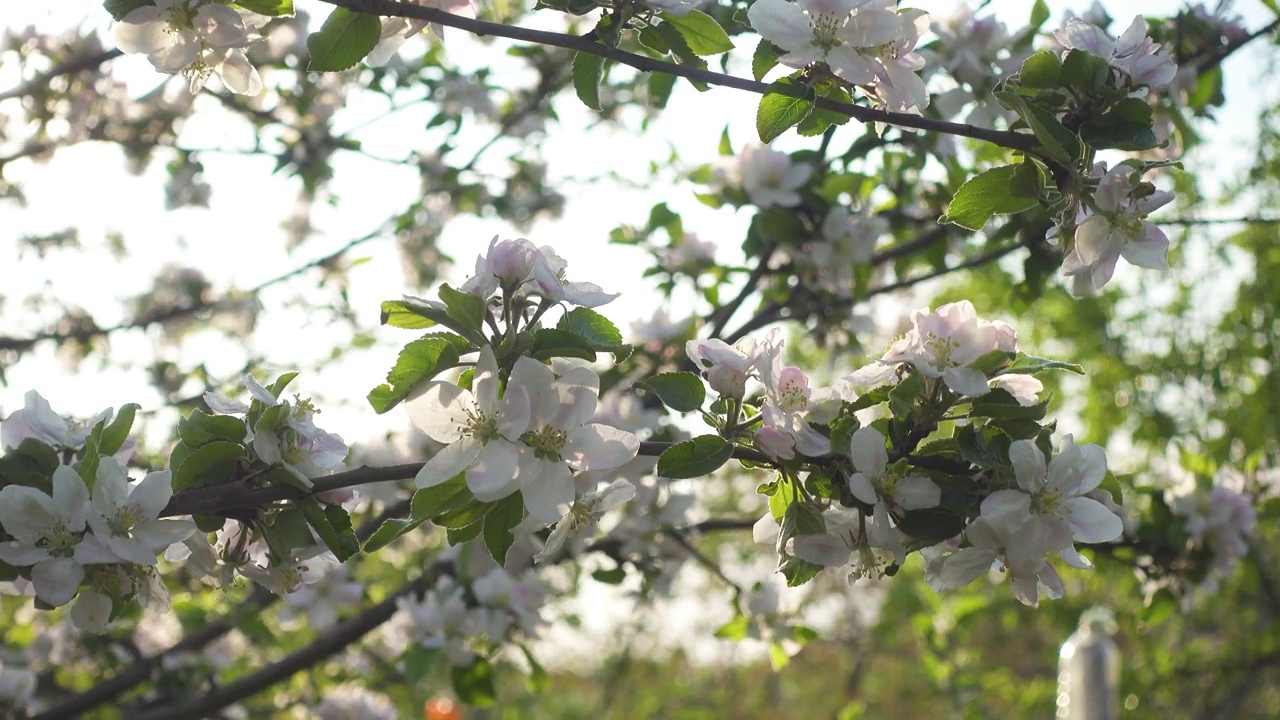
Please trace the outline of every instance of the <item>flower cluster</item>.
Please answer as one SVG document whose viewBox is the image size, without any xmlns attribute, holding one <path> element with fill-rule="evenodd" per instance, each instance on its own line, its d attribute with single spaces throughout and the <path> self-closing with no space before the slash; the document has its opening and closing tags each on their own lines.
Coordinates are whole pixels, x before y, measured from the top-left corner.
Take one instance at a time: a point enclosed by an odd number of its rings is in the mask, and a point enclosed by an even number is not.
<svg viewBox="0 0 1280 720">
<path fill-rule="evenodd" d="M 1075 550 L 1074 542 L 1100 543 L 1113 541 L 1123 533 L 1123 523 L 1105 501 L 1090 496 L 1106 476 L 1106 457 L 1101 447 L 1090 444 L 1079 446 L 1067 434 L 1057 455 L 1047 462 L 1046 454 L 1031 440 L 1017 440 L 1010 445 L 1009 454 L 1017 486 L 993 492 L 982 501 L 980 515 L 969 524 L 964 533 L 965 546 L 939 557 L 932 580 L 936 588 L 947 589 L 963 586 L 997 565 L 1008 571 L 1015 597 L 1026 605 L 1037 606 L 1042 590 L 1049 598 L 1062 598 L 1063 586 L 1056 569 L 1046 559 L 1047 554 L 1056 554 L 1071 567 L 1088 568 L 1092 565 Z"/>
<path fill-rule="evenodd" d="M 256 95 L 262 91 L 263 85 L 257 70 L 250 64 L 244 51 L 254 39 L 244 15 L 225 5 L 207 0 L 156 0 L 155 5 L 143 5 L 129 12 L 115 27 L 115 39 L 120 49 L 127 53 L 145 54 L 155 70 L 167 74 L 180 74 L 187 78 L 190 91 L 195 94 L 204 86 L 210 75 L 216 73 L 228 89 L 237 94 Z"/>
<path fill-rule="evenodd" d="M 898 11 L 893 0 L 760 0 L 747 11 L 751 26 L 764 38 L 786 52 L 779 61 L 788 67 L 803 68 L 815 63 L 826 63 L 837 77 L 862 89 L 869 97 L 892 111 L 920 114 L 928 105 L 929 96 L 917 72 L 924 67 L 924 59 L 913 49 L 927 26 L 926 14 L 918 10 Z"/>
<path fill-rule="evenodd" d="M 538 247 L 524 238 L 500 240 L 496 235 L 490 242 L 487 254 L 477 256 L 474 275 L 461 286 L 462 291 L 488 299 L 500 290 L 508 298 L 530 294 L 555 302 L 564 302 L 585 307 L 595 307 L 606 304 L 617 297 L 616 293 L 607 293 L 593 283 L 565 281 L 567 262 L 548 246 Z"/>
<path fill-rule="evenodd" d="M 1166 501 L 1175 516 L 1183 521 L 1182 529 L 1187 538 L 1187 549 L 1189 553 L 1207 552 L 1209 556 L 1208 570 L 1200 584 L 1202 589 L 1211 592 L 1215 590 L 1219 581 L 1230 576 L 1236 565 L 1249 551 L 1249 540 L 1253 534 L 1257 518 L 1253 499 L 1243 491 L 1237 478 L 1228 477 L 1216 478 L 1212 487 L 1206 490 L 1198 487 L 1193 478 L 1166 493 Z"/>
<path fill-rule="evenodd" d="M 96 454 L 110 410 L 85 434 L 69 432 L 67 423 L 53 414 L 47 402 L 34 391 L 27 394 L 27 405 L 2 423 L 5 446 L 23 448 L 26 441 L 54 440 L 59 448 L 84 447 L 78 467 L 58 463 L 49 479 L 42 478 L 35 486 L 11 484 L 0 489 L 0 523 L 7 541 L 0 543 L 0 560 L 20 570 L 21 576 L 40 601 L 52 607 L 64 606 L 79 594 L 71 615 L 80 628 L 101 633 L 114 612 L 127 602 L 167 604 L 169 595 L 155 573 L 158 556 L 173 543 L 180 542 L 196 529 L 190 520 L 158 519 L 173 493 L 170 472 L 151 472 L 139 483 L 132 486 L 121 462 L 111 456 L 100 457 Z"/>
<path fill-rule="evenodd" d="M 1135 16 L 1131 24 L 1118 39 L 1113 39 L 1101 28 L 1077 18 L 1069 19 L 1064 28 L 1056 31 L 1053 36 L 1068 52 L 1073 49 L 1082 50 L 1107 61 L 1110 66 L 1120 74 L 1119 87 L 1128 87 L 1140 91 L 1144 88 L 1159 89 L 1169 84 L 1177 75 L 1177 68 L 1167 52 L 1147 35 L 1146 24 L 1143 16 Z"/>
<path fill-rule="evenodd" d="M 851 384 L 863 386 L 876 385 L 891 379 L 904 363 L 927 378 L 938 380 L 959 396 L 978 397 L 989 393 L 993 386 L 1009 391 L 1023 406 L 1034 404 L 1043 387 L 1039 380 L 1029 375 L 1006 371 L 1008 362 L 1018 351 L 1016 333 L 1008 324 L 979 319 L 970 301 L 944 304 L 931 313 L 926 309 L 916 311 L 911 318 L 911 328 L 905 336 L 893 343 L 883 356 L 873 363 L 846 377 Z M 999 353 L 1007 356 L 1002 362 Z"/>
</svg>

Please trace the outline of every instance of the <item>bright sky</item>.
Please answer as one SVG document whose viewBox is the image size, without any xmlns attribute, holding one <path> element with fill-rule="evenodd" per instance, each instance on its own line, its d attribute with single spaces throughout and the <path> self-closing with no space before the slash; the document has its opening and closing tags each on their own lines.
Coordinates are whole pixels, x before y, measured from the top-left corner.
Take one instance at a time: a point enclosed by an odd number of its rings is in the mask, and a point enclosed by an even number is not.
<svg viewBox="0 0 1280 720">
<path fill-rule="evenodd" d="M 0 267 L 0 294 L 6 296 L 0 334 L 24 335 L 38 330 L 57 310 L 23 308 L 21 298 L 45 290 L 70 305 L 89 308 L 102 325 L 118 322 L 114 300 L 145 290 L 155 272 L 169 263 L 202 269 L 218 290 L 250 287 L 359 237 L 411 202 L 419 188 L 416 172 L 350 156 L 338 162 L 331 192 L 341 201 L 334 207 L 317 206 L 312 222 L 323 232 L 289 255 L 279 225 L 295 205 L 296 185 L 271 175 L 271 159 L 209 153 L 202 157 L 213 192 L 210 210 L 163 211 L 164 156 L 140 177 L 127 174 L 115 148 L 84 146 L 61 152 L 47 165 L 18 162 L 5 169 L 9 177 L 23 185 L 31 201 L 25 209 L 0 204 L 0 257 L 15 258 L 18 236 L 54 232 L 74 223 L 87 250 L 56 254 L 45 262 L 6 260 Z M 603 310 L 621 327 L 653 313 L 653 298 L 640 276 L 645 260 L 643 253 L 605 244 L 609 231 L 621 223 L 641 223 L 654 203 L 665 200 L 685 216 L 685 228 L 722 244 L 720 259 L 732 262 L 750 214 L 710 210 L 696 201 L 690 187 L 630 189 L 606 183 L 569 182 L 561 188 L 569 198 L 563 219 L 539 223 L 527 236 L 539 244 L 550 244 L 569 261 L 570 275 L 625 294 Z M 721 131 L 727 123 L 735 150 L 753 139 L 757 96 L 723 88 L 700 94 L 680 83 L 669 107 L 642 138 L 588 126 L 592 117 L 570 94 L 555 105 L 561 121 L 541 144 L 555 178 L 582 178 L 611 169 L 642 182 L 651 163 L 665 164 L 673 147 L 687 166 L 713 160 Z M 378 328 L 379 301 L 427 291 L 404 286 L 399 261 L 388 238 L 364 244 L 352 257 L 369 259 L 350 273 L 350 296 L 362 329 L 374 332 L 376 347 L 300 377 L 292 389 L 314 396 L 324 412 L 321 425 L 355 443 L 407 427 L 399 411 L 377 417 L 361 399 L 381 379 L 412 332 Z M 159 341 L 157 333 L 114 333 L 106 363 L 92 359 L 70 374 L 47 344 L 8 370 L 8 384 L 0 388 L 0 408 L 17 409 L 27 388 L 38 388 L 59 412 L 88 417 L 104 407 L 134 401 L 153 409 L 160 400 L 147 385 L 145 368 L 134 364 L 154 353 Z M 263 295 L 266 308 L 252 342 L 271 372 L 308 366 L 324 358 L 347 334 L 314 325 L 306 308 L 278 307 L 316 281 L 309 274 Z M 1200 154 L 1226 169 L 1248 160 L 1249 147 L 1232 139 L 1251 136 L 1259 103 L 1275 101 L 1251 85 L 1250 65 L 1260 62 L 1256 47 L 1231 59 L 1227 68 L 1229 108 L 1222 115 L 1232 137 L 1210 143 Z M 100 4 L 83 0 L 60 0 L 56 3 L 10 3 L 4 12 L 10 29 L 33 23 L 41 30 L 57 30 L 85 20 L 100 28 L 109 24 Z M 435 139 L 421 131 L 427 112 L 420 107 L 367 127 L 361 137 L 368 152 L 398 158 L 409 149 L 430 150 Z M 490 218 L 457 218 L 446 232 L 441 246 L 460 263 L 445 275 L 455 283 L 467 277 L 474 257 L 494 235 L 513 236 L 513 228 Z M 239 360 L 213 332 L 194 336 L 183 349 L 165 348 L 160 354 L 183 364 L 205 361 L 215 376 L 227 377 L 239 368 Z M 183 129 L 187 147 L 245 147 L 250 139 L 226 130 L 213 101 Z M 507 62 L 503 53 L 452 30 L 446 34 L 449 56 L 467 66 Z M 141 56 L 116 60 L 112 67 L 138 94 L 153 87 L 158 78 Z M 1181 1 L 1107 2 L 1121 28 L 1133 12 L 1173 12 Z M 988 6 L 1012 28 L 1024 23 L 1031 4 L 1025 0 L 996 0 Z M 338 128 L 357 127 L 386 108 L 372 104 L 340 111 Z M 1236 9 L 1253 29 L 1271 17 L 1260 2 L 1242 2 Z M 131 254 L 118 260 L 102 246 L 108 233 L 122 232 Z M 743 39 L 729 69 L 746 76 L 752 43 Z M 906 4 L 946 15 L 955 5 L 954 0 L 926 0 Z M 161 440 L 174 418 L 160 415 L 149 436 Z M 555 28 L 560 18 L 546 11 L 527 24 Z M 1084 9 L 1086 2 L 1051 3 L 1056 24 L 1064 8 Z M 0 90 L 13 85 L 12 65 L 0 66 Z M 298 0 L 299 8 L 322 14 L 327 5 Z M 803 141 L 784 137 L 779 147 L 797 148 Z M 493 152 L 490 164 L 502 163 L 502 152 Z M 850 140 L 861 128 L 842 130 Z"/>
</svg>

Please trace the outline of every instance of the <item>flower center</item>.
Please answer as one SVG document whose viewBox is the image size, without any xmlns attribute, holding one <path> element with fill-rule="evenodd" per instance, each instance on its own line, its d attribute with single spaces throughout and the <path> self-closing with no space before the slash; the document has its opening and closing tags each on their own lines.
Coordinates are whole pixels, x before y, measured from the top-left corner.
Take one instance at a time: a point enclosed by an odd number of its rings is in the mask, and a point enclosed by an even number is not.
<svg viewBox="0 0 1280 720">
<path fill-rule="evenodd" d="M 131 537 L 132 528 L 138 524 L 141 519 L 140 514 L 137 507 L 132 504 L 120 509 L 115 516 L 107 521 L 107 525 L 113 535 L 124 537 Z"/>
<path fill-rule="evenodd" d="M 567 441 L 567 433 L 548 426 L 544 426 L 538 430 L 525 434 L 521 439 L 534 450 L 536 457 L 545 460 L 555 462 L 562 460 L 561 452 Z"/>
</svg>

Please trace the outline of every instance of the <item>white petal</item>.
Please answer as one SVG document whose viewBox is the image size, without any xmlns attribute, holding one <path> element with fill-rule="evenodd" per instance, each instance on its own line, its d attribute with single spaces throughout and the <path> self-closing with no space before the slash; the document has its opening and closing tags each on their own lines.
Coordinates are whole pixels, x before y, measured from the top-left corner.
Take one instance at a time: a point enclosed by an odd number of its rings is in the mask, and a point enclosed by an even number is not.
<svg viewBox="0 0 1280 720">
<path fill-rule="evenodd" d="M 113 35 L 117 46 L 124 52 L 134 54 L 150 54 L 161 48 L 168 46 L 172 39 L 168 31 L 167 22 L 163 19 L 161 10 L 154 6 L 144 6 L 135 9 L 126 15 L 114 29 Z"/>
<path fill-rule="evenodd" d="M 968 547 L 951 554 L 944 560 L 938 579 L 942 589 L 955 589 L 966 585 L 991 569 L 998 556 L 992 551 L 975 547 Z"/>
<path fill-rule="evenodd" d="M 129 491 L 128 478 L 122 466 L 112 458 L 103 458 L 99 464 L 92 494 L 92 508 L 94 512 L 108 518 L 114 517 L 129 502 Z"/>
<path fill-rule="evenodd" d="M 773 544 L 777 541 L 780 528 L 779 524 L 773 517 L 771 513 L 767 513 L 753 525 L 753 541 L 758 544 Z"/>
<path fill-rule="evenodd" d="M 789 543 L 789 551 L 796 557 L 808 562 L 828 567 L 839 567 L 849 563 L 852 550 L 843 539 L 825 533 L 798 536 L 791 539 Z"/>
<path fill-rule="evenodd" d="M 983 500 L 981 507 L 981 517 L 991 524 L 999 531 L 1012 532 L 1018 529 L 1030 519 L 1030 496 L 1018 490 L 1009 489 L 996 491 Z"/>
<path fill-rule="evenodd" d="M 203 400 L 214 414 L 234 415 L 246 415 L 249 411 L 248 405 L 213 391 L 204 393 Z"/>
<path fill-rule="evenodd" d="M 1076 540 L 1087 543 L 1109 542 L 1119 537 L 1123 531 L 1123 523 L 1118 516 L 1099 502 L 1087 497 L 1068 498 L 1063 503 L 1064 513 Z"/>
<path fill-rule="evenodd" d="M 532 417 L 529 397 L 524 387 L 509 383 L 504 393 L 501 408 L 498 414 L 498 432 L 504 437 L 514 442 L 530 428 Z"/>
<path fill-rule="evenodd" d="M 1150 223 L 1144 223 L 1143 236 L 1126 243 L 1121 251 L 1121 256 L 1130 263 L 1136 266 L 1152 269 L 1163 270 L 1168 268 L 1168 256 L 1169 241 L 1166 235 L 1157 227 Z"/>
<path fill-rule="evenodd" d="M 1014 470 L 1019 485 L 1025 490 L 1032 493 L 1036 492 L 1044 488 L 1047 476 L 1046 464 L 1044 455 L 1032 440 L 1016 440 L 1010 445 L 1009 458 Z"/>
<path fill-rule="evenodd" d="M 89 501 L 88 490 L 82 479 L 76 471 L 67 466 L 59 466 L 55 471 L 53 477 L 53 502 L 59 517 L 72 532 L 78 532 L 84 529 L 88 513 Z M 102 462 L 115 462 L 114 459 L 103 458 Z"/>
<path fill-rule="evenodd" d="M 855 473 L 849 477 L 848 481 L 851 492 L 861 501 L 870 504 L 874 504 L 879 502 L 879 496 L 869 478 L 863 473 Z"/>
<path fill-rule="evenodd" d="M 893 497 L 899 506 L 907 510 L 917 510 L 931 508 L 938 506 L 941 500 L 941 491 L 938 485 L 928 478 L 915 476 L 909 476 L 898 480 L 895 484 Z"/>
<path fill-rule="evenodd" d="M 93 634 L 103 634 L 106 630 L 106 625 L 110 617 L 113 602 L 107 596 L 92 590 L 88 590 L 80 595 L 70 612 L 70 616 L 76 627 L 85 632 Z"/>
<path fill-rule="evenodd" d="M 421 488 L 432 487 L 446 482 L 471 466 L 478 456 L 482 447 L 479 441 L 473 438 L 467 437 L 454 442 L 437 453 L 420 469 L 415 478 L 416 487 Z"/>
<path fill-rule="evenodd" d="M 263 89 L 263 84 L 257 69 L 250 64 L 244 53 L 238 50 L 232 50 L 218 68 L 219 77 L 230 91 L 236 94 L 253 96 L 259 94 Z"/>
<path fill-rule="evenodd" d="M 784 0 L 757 0 L 748 10 L 747 16 L 752 27 L 763 37 L 784 50 L 793 52 L 812 48 L 813 27 L 810 19 L 798 5 Z"/>
<path fill-rule="evenodd" d="M 981 372 L 973 368 L 957 367 L 949 367 L 944 370 L 942 375 L 947 386 L 958 394 L 973 397 L 978 397 L 989 393 L 990 389 L 988 385 L 986 376 Z"/>
<path fill-rule="evenodd" d="M 467 471 L 467 485 L 478 500 L 489 502 L 505 497 L 518 489 L 517 473 L 519 450 L 515 444 L 496 438 L 487 443 L 480 452 L 475 463 Z"/>
<path fill-rule="evenodd" d="M 546 462 L 542 471 L 534 481 L 525 483 L 521 490 L 526 508 L 531 516 L 545 523 L 557 522 L 565 515 L 574 500 L 575 490 L 570 469 L 563 463 L 554 463 Z"/>
<path fill-rule="evenodd" d="M 55 607 L 64 605 L 74 597 L 84 577 L 84 567 L 69 558 L 51 558 L 35 565 L 32 570 L 31 579 L 37 595 L 42 600 Z"/>
<path fill-rule="evenodd" d="M 452 443 L 459 440 L 470 421 L 469 413 L 474 411 L 476 403 L 473 394 L 450 382 L 430 381 L 409 395 L 403 404 L 412 423 L 435 441 L 443 443 Z"/>
<path fill-rule="evenodd" d="M 535 421 L 543 424 L 558 413 L 560 404 L 559 395 L 554 386 L 555 378 L 551 369 L 543 363 L 523 355 L 516 361 L 508 381 L 508 389 L 513 385 L 523 387 L 528 396 L 530 412 Z"/>
<path fill-rule="evenodd" d="M 60 522 L 60 514 L 51 497 L 32 487 L 10 485 L 0 490 L 0 526 L 23 545 L 33 545 L 42 539 L 47 529 Z"/>
<path fill-rule="evenodd" d="M 591 423 L 568 433 L 565 445 L 561 452 L 563 458 L 578 470 L 602 470 L 616 468 L 636 457 L 639 446 L 639 439 L 633 434 L 608 425 Z"/>
<path fill-rule="evenodd" d="M 856 469 L 870 478 L 874 479 L 879 478 L 884 474 L 888 461 L 888 456 L 885 444 L 886 440 L 884 435 L 874 428 L 868 427 L 861 427 L 853 435 L 850 442 L 850 457 Z"/>
</svg>

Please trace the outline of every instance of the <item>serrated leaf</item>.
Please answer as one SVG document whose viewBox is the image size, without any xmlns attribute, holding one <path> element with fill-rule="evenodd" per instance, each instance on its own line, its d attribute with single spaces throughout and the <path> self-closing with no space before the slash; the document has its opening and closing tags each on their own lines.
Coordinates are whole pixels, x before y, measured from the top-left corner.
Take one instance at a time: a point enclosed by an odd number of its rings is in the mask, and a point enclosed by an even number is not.
<svg viewBox="0 0 1280 720">
<path fill-rule="evenodd" d="M 753 54 L 752 61 L 752 73 L 755 80 L 760 81 L 774 67 L 778 64 L 778 60 L 787 53 L 780 48 L 766 40 L 762 37 Z"/>
<path fill-rule="evenodd" d="M 688 441 L 678 443 L 666 449 L 659 457 L 657 465 L 657 473 L 660 478 L 676 479 L 699 477 L 709 474 L 720 467 L 732 457 L 733 446 L 717 435 L 703 435 Z"/>
<path fill-rule="evenodd" d="M 1019 72 L 1019 79 L 1022 87 L 1034 89 L 1055 89 L 1061 87 L 1063 81 L 1062 76 L 1062 63 L 1056 53 L 1047 51 L 1040 51 L 1033 54 L 1024 61 Z"/>
<path fill-rule="evenodd" d="M 293 558 L 295 550 L 311 547 L 315 543 L 311 530 L 303 511 L 297 507 L 289 507 L 270 517 L 270 523 L 260 522 L 255 525 L 273 553 L 282 558 Z"/>
<path fill-rule="evenodd" d="M 378 16 L 355 12 L 339 7 L 330 14 L 319 31 L 308 36 L 307 45 L 309 57 L 307 71 L 343 71 L 355 66 L 377 45 L 381 34 L 381 23 Z"/>
<path fill-rule="evenodd" d="M 666 406 L 678 412 L 692 412 L 701 408 L 705 400 L 705 387 L 701 379 L 697 374 L 688 372 L 671 372 L 659 374 L 644 380 L 642 384 L 652 390 Z"/>
<path fill-rule="evenodd" d="M 497 503 L 474 501 L 459 508 L 443 513 L 438 514 L 433 517 L 433 522 L 440 526 L 455 530 L 463 528 L 480 521 L 495 507 Z"/>
<path fill-rule="evenodd" d="M 1019 165 L 1005 165 L 982 172 L 966 181 L 956 192 L 942 221 L 958 225 L 973 231 L 981 230 L 994 214 L 1015 214 L 1039 205 L 1035 199 L 1017 195 L 1013 192 L 1011 184 L 1019 170 Z"/>
<path fill-rule="evenodd" d="M 772 84 L 762 97 L 757 110 L 756 125 L 757 131 L 762 143 L 769 143 L 806 118 L 813 110 L 812 91 L 801 83 L 787 77 Z M 777 91 L 784 89 L 802 90 L 805 97 L 795 97 Z"/>
<path fill-rule="evenodd" d="M 659 13 L 665 23 L 674 26 L 685 40 L 690 50 L 700 56 L 716 55 L 733 49 L 734 45 L 723 28 L 710 16 L 698 10 L 690 10 L 681 16 L 666 12 Z"/>
<path fill-rule="evenodd" d="M 298 503 L 308 524 L 314 529 L 318 537 L 340 562 L 344 562 L 359 551 L 360 545 L 354 534 L 349 517 L 344 509 L 338 505 L 323 506 L 315 497 L 306 497 Z"/>
<path fill-rule="evenodd" d="M 233 4 L 255 13 L 272 17 L 287 17 L 295 15 L 293 0 L 236 0 Z"/>
<path fill-rule="evenodd" d="M 417 489 L 412 496 L 410 516 L 415 519 L 430 519 L 462 508 L 475 500 L 474 496 L 466 484 L 465 471 L 438 485 Z"/>
<path fill-rule="evenodd" d="M 477 332 L 482 330 L 486 312 L 486 301 L 478 296 L 456 290 L 445 283 L 438 291 L 438 295 L 445 305 L 449 316 L 465 328 Z"/>
<path fill-rule="evenodd" d="M 224 440 L 216 440 L 190 450 L 173 473 L 172 487 L 175 492 L 183 489 L 227 482 L 235 480 L 237 464 L 244 456 L 244 448 L 240 444 Z"/>
<path fill-rule="evenodd" d="M 365 542 L 363 546 L 363 553 L 374 553 L 405 534 L 417 528 L 427 521 L 427 519 L 401 518 L 392 518 L 384 521 Z"/>
<path fill-rule="evenodd" d="M 1043 419 L 1047 412 L 1048 400 L 1042 401 L 1029 406 L 1023 406 L 1008 392 L 1000 387 L 972 400 L 969 415 L 973 417 L 994 418 L 1023 418 L 1035 420 Z"/>
<path fill-rule="evenodd" d="M 599 85 L 603 76 L 604 60 L 601 56 L 579 51 L 574 56 L 572 63 L 572 75 L 575 91 L 579 99 L 590 109 L 598 110 L 602 108 L 599 95 Z"/>
<path fill-rule="evenodd" d="M 388 383 L 369 392 L 368 399 L 377 414 L 383 414 L 407 397 L 419 384 L 432 378 L 441 372 L 457 365 L 461 353 L 465 352 L 471 348 L 465 339 L 455 335 L 441 333 L 427 335 L 406 345 L 399 354 L 395 365 L 387 376 Z"/>
<path fill-rule="evenodd" d="M 610 351 L 624 346 L 622 334 L 612 322 L 594 310 L 583 307 L 578 307 L 564 314 L 555 328 L 569 332 L 586 341 L 597 350 Z"/>
<path fill-rule="evenodd" d="M 523 498 L 519 491 L 497 501 L 492 509 L 484 516 L 482 532 L 485 544 L 495 562 L 504 568 L 507 553 L 514 541 L 512 529 L 524 519 L 525 513 Z"/>
</svg>

